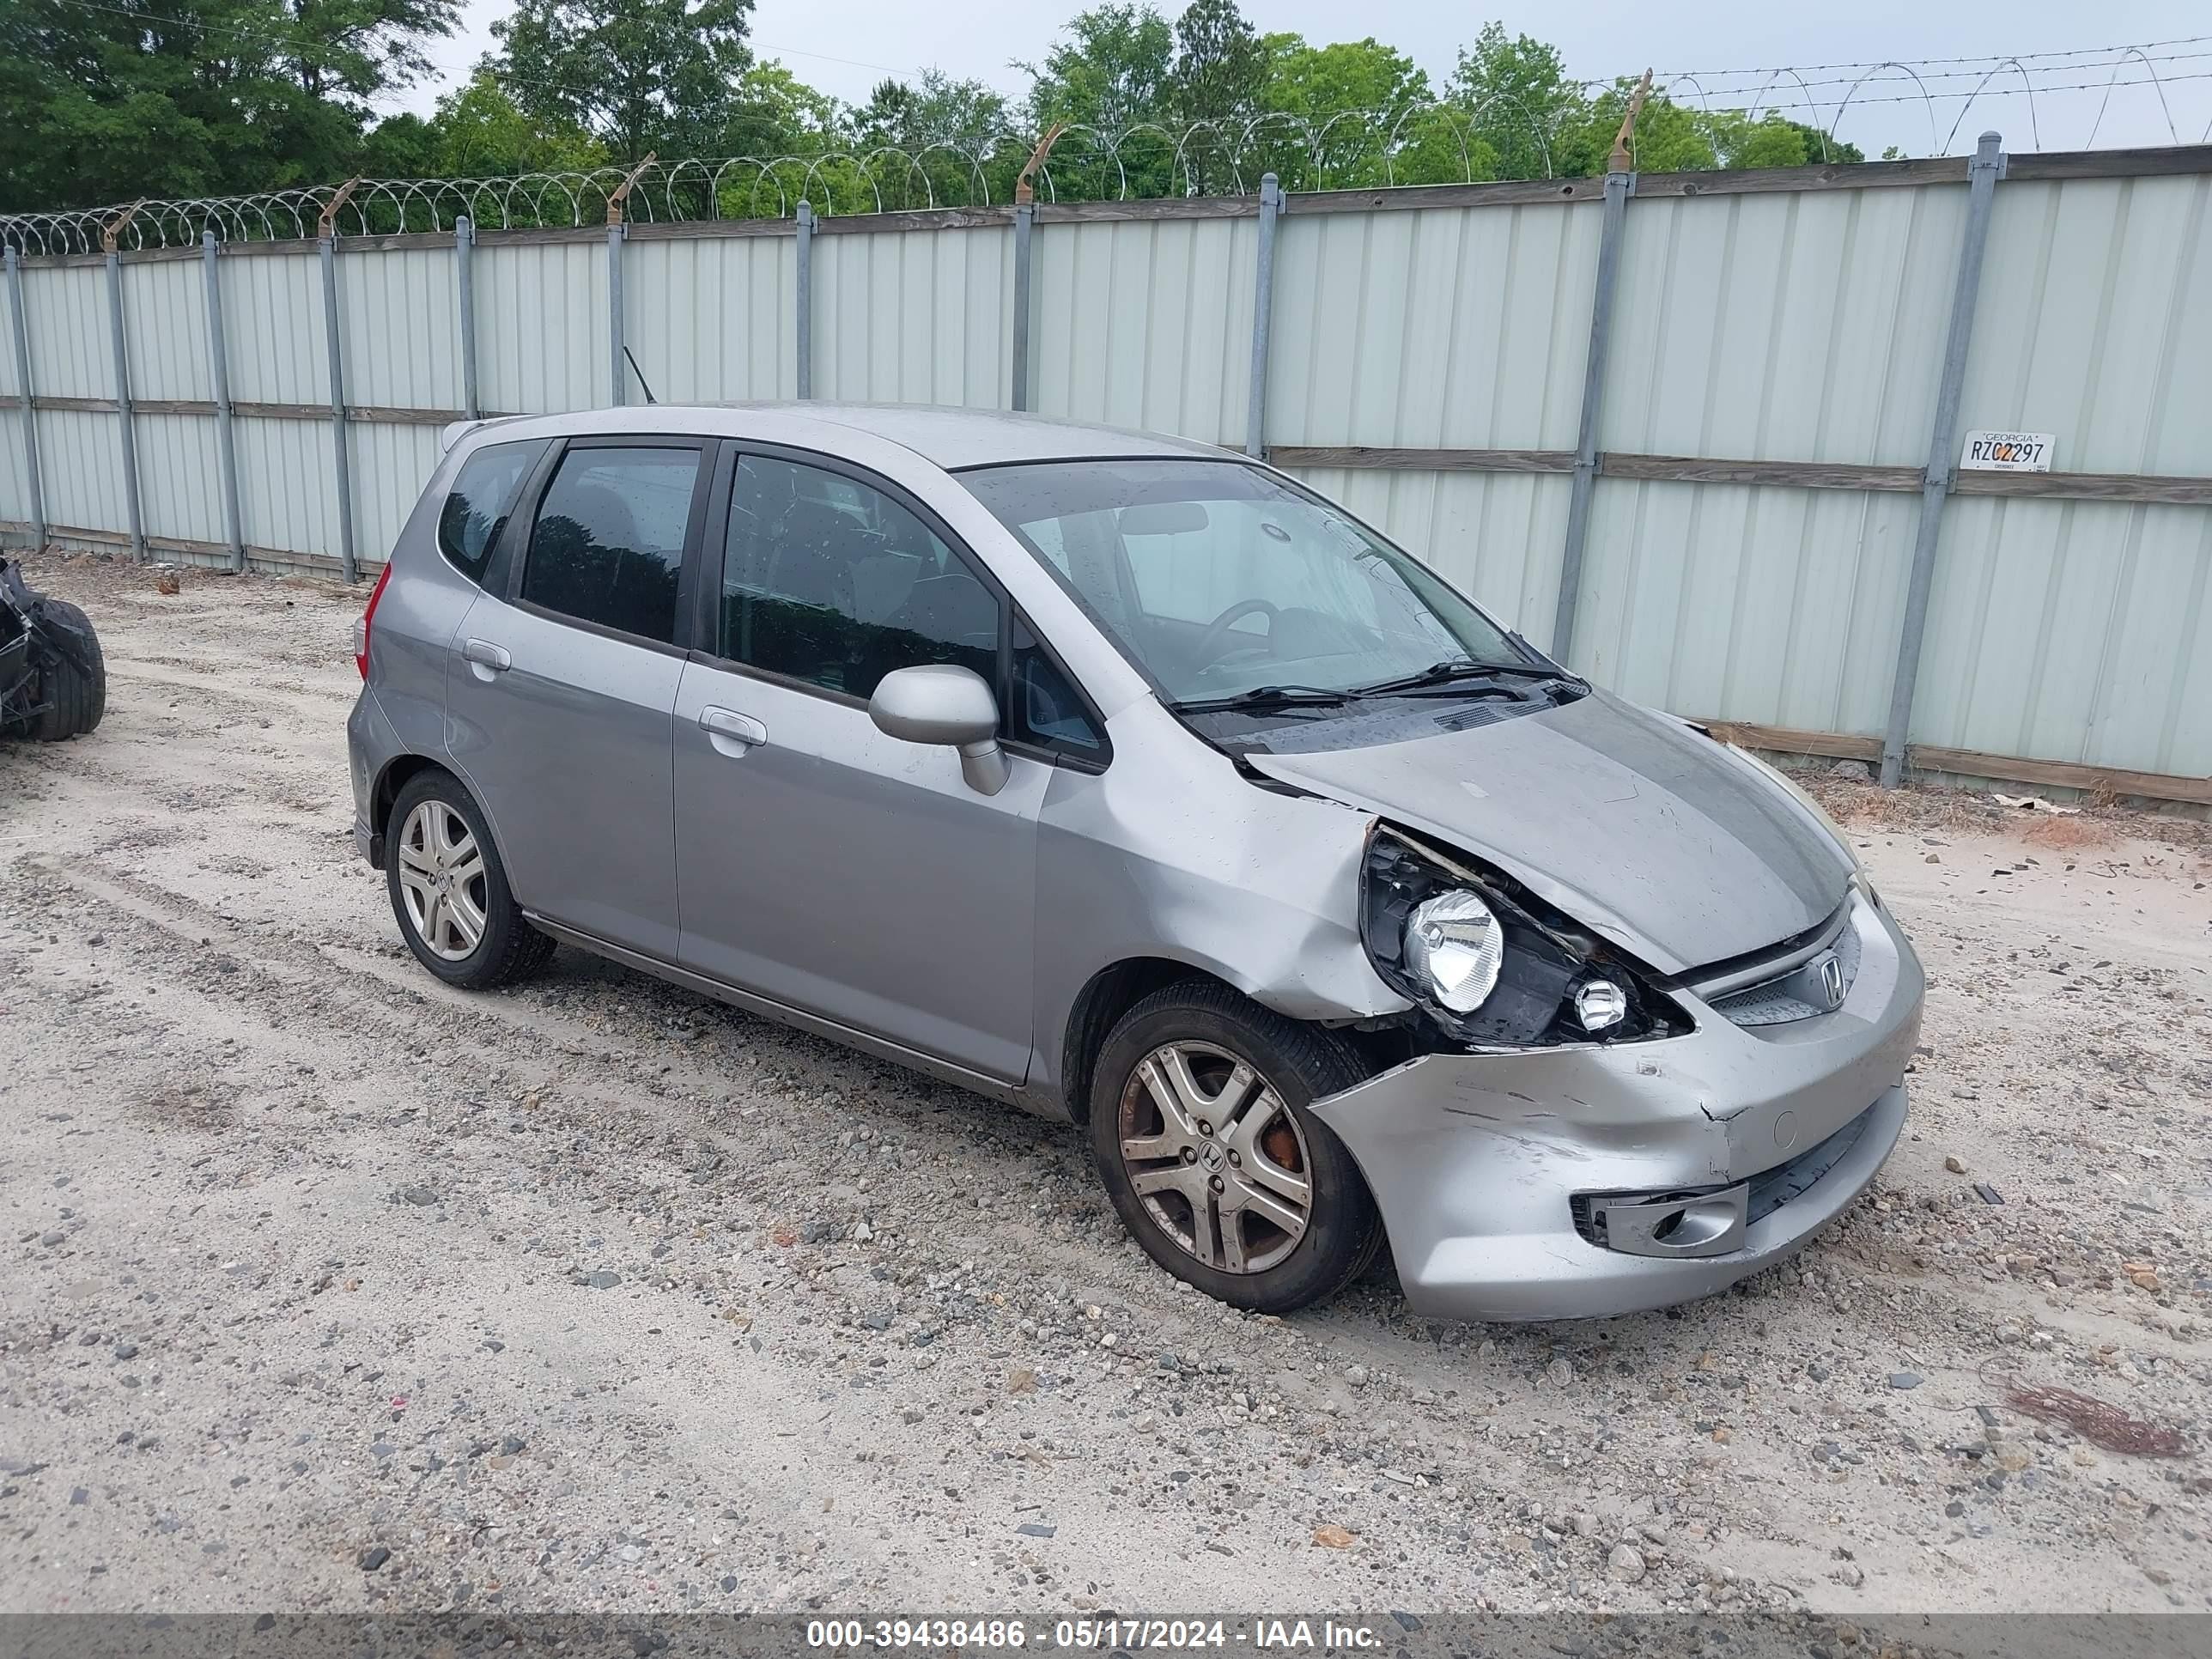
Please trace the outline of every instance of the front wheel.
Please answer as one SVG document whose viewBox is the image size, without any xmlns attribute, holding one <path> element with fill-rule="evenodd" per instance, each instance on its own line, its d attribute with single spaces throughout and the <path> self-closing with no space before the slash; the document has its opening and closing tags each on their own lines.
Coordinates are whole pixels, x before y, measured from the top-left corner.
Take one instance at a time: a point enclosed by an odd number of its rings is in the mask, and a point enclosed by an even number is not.
<svg viewBox="0 0 2212 1659">
<path fill-rule="evenodd" d="M 521 978 L 540 969 L 552 954 L 553 941 L 532 927 L 516 904 L 480 811 L 458 779 L 441 770 L 425 770 L 407 782 L 392 806 L 386 860 L 388 895 L 403 936 L 416 959 L 446 981 L 470 989 L 489 988 Z"/>
<path fill-rule="evenodd" d="M 1094 1075 L 1090 1122 L 1094 1157 L 1115 1209 L 1155 1263 L 1221 1301 L 1260 1312 L 1285 1313 L 1331 1297 L 1366 1267 L 1381 1240 L 1379 1217 L 1358 1166 L 1339 1139 L 1308 1109 L 1314 1100 L 1358 1083 L 1364 1074 L 1351 1050 L 1328 1032 L 1286 1019 L 1210 981 L 1192 981 L 1154 993 L 1134 1006 L 1108 1036 Z"/>
</svg>

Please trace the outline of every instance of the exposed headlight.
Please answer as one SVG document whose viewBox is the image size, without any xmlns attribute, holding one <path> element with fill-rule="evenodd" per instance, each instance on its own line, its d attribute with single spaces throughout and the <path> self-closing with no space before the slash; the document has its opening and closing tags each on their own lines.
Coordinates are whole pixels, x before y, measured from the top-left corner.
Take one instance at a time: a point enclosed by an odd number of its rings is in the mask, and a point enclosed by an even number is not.
<svg viewBox="0 0 2212 1659">
<path fill-rule="evenodd" d="M 1421 1008 L 1449 1040 L 1467 1046 L 1492 1048 L 1638 1040 L 1675 1035 L 1691 1030 L 1689 1019 L 1654 974 L 1503 873 L 1385 827 L 1371 836 L 1363 872 L 1361 934 L 1371 963 L 1384 981 Z"/>
<path fill-rule="evenodd" d="M 1408 972 L 1428 984 L 1437 1001 L 1456 1012 L 1469 1013 L 1480 1006 L 1497 984 L 1504 950 L 1503 930 L 1491 910 L 1475 893 L 1463 889 L 1446 892 L 1417 905 L 1407 917 L 1404 930 L 1404 958 Z"/>
</svg>

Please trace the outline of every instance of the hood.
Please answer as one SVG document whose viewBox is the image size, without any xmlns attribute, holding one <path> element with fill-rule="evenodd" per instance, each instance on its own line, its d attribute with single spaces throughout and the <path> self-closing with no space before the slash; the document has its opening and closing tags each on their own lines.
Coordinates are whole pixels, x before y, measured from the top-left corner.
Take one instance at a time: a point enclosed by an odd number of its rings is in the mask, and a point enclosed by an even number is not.
<svg viewBox="0 0 2212 1659">
<path fill-rule="evenodd" d="M 1595 690 L 1570 704 L 1522 717 L 1368 746 L 1291 753 L 1246 752 L 1245 761 L 1266 775 L 1375 814 L 1491 861 L 1566 912 L 1667 975 L 1679 973 L 1770 946 L 1827 918 L 1843 899 L 1852 867 L 1849 854 L 1803 806 L 1718 742 L 1671 719 Z"/>
</svg>

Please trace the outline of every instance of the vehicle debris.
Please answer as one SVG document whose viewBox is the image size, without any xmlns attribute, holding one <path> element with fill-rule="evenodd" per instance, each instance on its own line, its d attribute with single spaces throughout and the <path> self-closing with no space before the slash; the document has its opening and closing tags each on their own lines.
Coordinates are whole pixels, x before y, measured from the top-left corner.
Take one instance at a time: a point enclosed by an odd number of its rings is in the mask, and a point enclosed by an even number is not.
<svg viewBox="0 0 2212 1659">
<path fill-rule="evenodd" d="M 106 676 L 100 644 L 88 618 L 78 605 L 48 597 L 27 586 L 17 562 L 0 557 L 0 736 L 29 736 L 46 742 L 62 741 L 92 732 L 99 724 L 105 711 Z"/>
</svg>

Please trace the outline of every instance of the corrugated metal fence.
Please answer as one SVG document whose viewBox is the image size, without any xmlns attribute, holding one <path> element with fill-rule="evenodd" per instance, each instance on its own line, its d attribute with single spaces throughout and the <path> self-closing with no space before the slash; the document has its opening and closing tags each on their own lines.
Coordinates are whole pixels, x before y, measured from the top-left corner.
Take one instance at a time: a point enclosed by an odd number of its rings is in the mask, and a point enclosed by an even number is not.
<svg viewBox="0 0 2212 1659">
<path fill-rule="evenodd" d="M 949 210 L 849 217 L 332 239 L 9 260 L 16 350 L 0 352 L 0 400 L 18 432 L 0 451 L 0 532 L 204 559 L 320 569 L 380 559 L 437 459 L 439 425 L 466 413 L 559 411 L 639 398 L 616 374 L 625 345 L 664 402 L 817 397 L 1027 408 L 1252 447 L 1336 495 L 1583 671 L 1634 698 L 1738 726 L 1765 746 L 2189 801 L 2212 799 L 2212 149 L 2001 157 L 1990 140 L 1979 157 L 1766 173 L 1650 175 L 1364 191 Z M 2056 471 L 1957 471 L 1966 429 L 2055 432 Z"/>
</svg>

